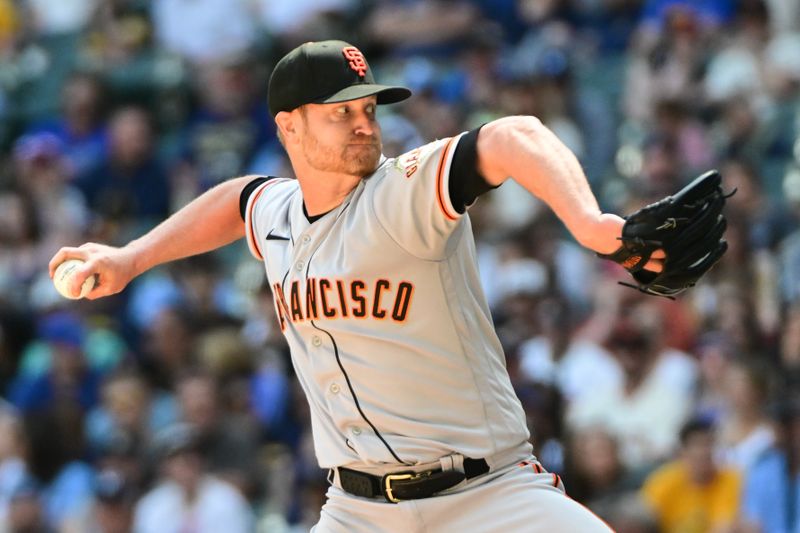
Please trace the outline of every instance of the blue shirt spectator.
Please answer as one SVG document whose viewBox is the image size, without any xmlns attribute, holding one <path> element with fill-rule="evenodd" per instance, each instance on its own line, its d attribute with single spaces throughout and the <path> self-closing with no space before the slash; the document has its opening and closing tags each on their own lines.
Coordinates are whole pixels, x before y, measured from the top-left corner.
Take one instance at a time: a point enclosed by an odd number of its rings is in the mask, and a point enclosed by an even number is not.
<svg viewBox="0 0 800 533">
<path fill-rule="evenodd" d="M 46 409 L 58 402 L 67 401 L 74 402 L 83 409 L 89 409 L 98 402 L 99 394 L 100 374 L 88 366 L 82 347 L 84 339 L 84 326 L 81 320 L 75 316 L 67 313 L 57 313 L 44 318 L 38 326 L 39 343 L 46 360 L 40 368 L 27 371 L 24 362 L 20 372 L 10 385 L 9 392 L 9 401 L 24 413 Z M 38 346 L 31 346 L 33 352 Z"/>
<path fill-rule="evenodd" d="M 785 453 L 774 449 L 765 454 L 748 473 L 744 488 L 742 514 L 748 522 L 759 527 L 762 533 L 800 533 L 800 474 L 790 472 L 790 468 Z"/>
<path fill-rule="evenodd" d="M 106 134 L 104 125 L 101 120 L 103 100 L 103 88 L 97 77 L 77 72 L 68 79 L 62 91 L 62 115 L 33 125 L 29 128 L 29 133 L 51 133 L 61 140 L 66 155 L 72 167 L 72 177 L 79 183 L 86 175 L 99 162 L 106 150 Z"/>
<path fill-rule="evenodd" d="M 171 197 L 168 177 L 165 168 L 155 156 L 153 149 L 154 139 L 149 115 L 142 109 L 134 107 L 125 107 L 116 112 L 109 121 L 108 153 L 80 185 L 92 209 L 115 223 L 156 222 L 169 215 Z"/>
</svg>

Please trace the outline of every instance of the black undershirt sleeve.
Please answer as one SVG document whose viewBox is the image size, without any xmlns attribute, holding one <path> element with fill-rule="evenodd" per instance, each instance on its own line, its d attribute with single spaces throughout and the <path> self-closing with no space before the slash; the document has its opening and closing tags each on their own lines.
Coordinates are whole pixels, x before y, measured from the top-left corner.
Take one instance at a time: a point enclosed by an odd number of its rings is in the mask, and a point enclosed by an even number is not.
<svg viewBox="0 0 800 533">
<path fill-rule="evenodd" d="M 477 168 L 477 144 L 478 136 L 481 126 L 464 134 L 459 141 L 452 159 L 449 180 L 449 193 L 452 205 L 458 213 L 464 213 L 467 207 L 473 203 L 479 196 L 497 187 L 488 184 Z"/>
<path fill-rule="evenodd" d="M 258 177 L 247 183 L 242 190 L 239 201 L 240 207 L 240 214 L 243 221 L 245 220 L 246 208 L 250 196 L 257 187 L 273 178 L 272 176 L 268 177 Z"/>
</svg>

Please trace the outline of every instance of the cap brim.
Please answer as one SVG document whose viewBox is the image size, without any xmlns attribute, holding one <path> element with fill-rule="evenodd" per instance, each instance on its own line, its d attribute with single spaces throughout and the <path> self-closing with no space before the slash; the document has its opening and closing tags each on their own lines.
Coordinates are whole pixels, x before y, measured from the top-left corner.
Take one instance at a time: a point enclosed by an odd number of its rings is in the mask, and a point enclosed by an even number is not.
<svg viewBox="0 0 800 533">
<path fill-rule="evenodd" d="M 388 86 L 376 84 L 357 84 L 345 88 L 328 97 L 319 100 L 315 103 L 335 103 L 353 100 L 373 95 L 377 95 L 377 102 L 379 105 L 396 103 L 405 100 L 411 96 L 411 91 L 405 87 L 393 86 Z"/>
</svg>

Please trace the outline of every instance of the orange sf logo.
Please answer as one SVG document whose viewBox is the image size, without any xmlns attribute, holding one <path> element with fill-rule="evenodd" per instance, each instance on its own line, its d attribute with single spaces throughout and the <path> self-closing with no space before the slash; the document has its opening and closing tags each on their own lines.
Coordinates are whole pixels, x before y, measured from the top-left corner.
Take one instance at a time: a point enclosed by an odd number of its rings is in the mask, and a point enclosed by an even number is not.
<svg viewBox="0 0 800 533">
<path fill-rule="evenodd" d="M 349 61 L 349 65 L 351 69 L 357 72 L 360 77 L 364 77 L 368 68 L 363 53 L 355 47 L 349 46 L 342 49 L 344 57 Z"/>
</svg>

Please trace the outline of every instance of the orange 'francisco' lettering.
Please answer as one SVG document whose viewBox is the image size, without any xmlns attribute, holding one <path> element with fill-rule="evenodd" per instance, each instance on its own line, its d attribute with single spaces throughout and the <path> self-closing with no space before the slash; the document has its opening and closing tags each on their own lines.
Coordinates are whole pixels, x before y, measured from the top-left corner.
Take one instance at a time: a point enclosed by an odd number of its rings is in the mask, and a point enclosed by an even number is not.
<svg viewBox="0 0 800 533">
<path fill-rule="evenodd" d="M 306 320 L 333 319 L 337 317 L 363 319 L 369 316 L 381 320 L 389 318 L 394 322 L 402 323 L 408 318 L 414 291 L 414 285 L 407 281 L 400 281 L 395 285 L 388 280 L 381 278 L 370 284 L 362 280 L 350 280 L 319 278 L 307 278 L 304 283 L 300 280 L 291 281 L 288 301 L 280 283 L 273 284 L 272 288 L 277 317 L 283 332 L 287 322 L 296 323 Z M 397 290 L 391 290 L 394 285 Z"/>
</svg>

